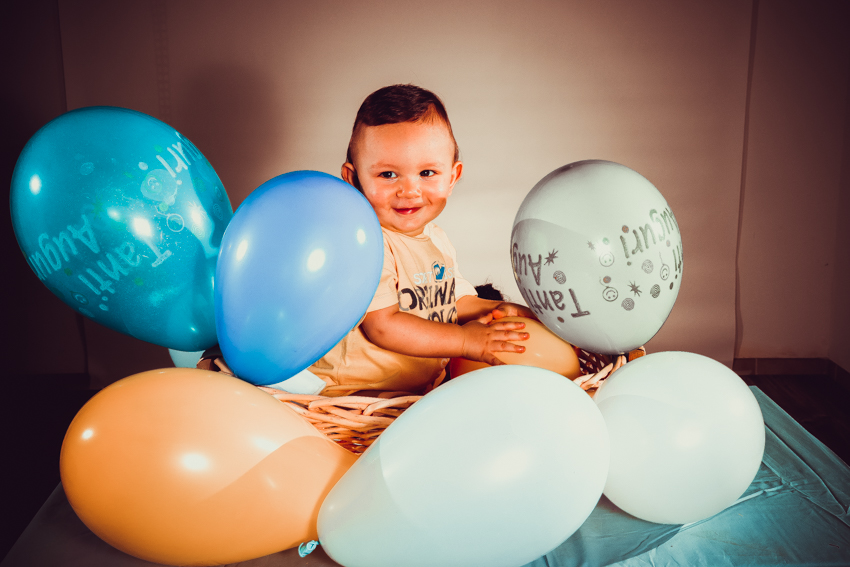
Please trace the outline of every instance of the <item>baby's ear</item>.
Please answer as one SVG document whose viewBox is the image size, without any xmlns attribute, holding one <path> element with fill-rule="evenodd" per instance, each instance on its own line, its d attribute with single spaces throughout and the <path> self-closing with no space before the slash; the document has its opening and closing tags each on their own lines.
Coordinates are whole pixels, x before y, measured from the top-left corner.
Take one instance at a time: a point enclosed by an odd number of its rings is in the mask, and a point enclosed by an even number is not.
<svg viewBox="0 0 850 567">
<path fill-rule="evenodd" d="M 361 188 L 357 174 L 353 164 L 347 162 L 342 165 L 341 171 L 341 175 L 342 179 L 357 189 L 362 192 L 362 188 Z"/>
<path fill-rule="evenodd" d="M 463 165 L 461 161 L 456 161 L 452 167 L 452 174 L 450 182 L 450 190 L 453 189 L 454 185 L 461 179 L 462 175 Z"/>
</svg>

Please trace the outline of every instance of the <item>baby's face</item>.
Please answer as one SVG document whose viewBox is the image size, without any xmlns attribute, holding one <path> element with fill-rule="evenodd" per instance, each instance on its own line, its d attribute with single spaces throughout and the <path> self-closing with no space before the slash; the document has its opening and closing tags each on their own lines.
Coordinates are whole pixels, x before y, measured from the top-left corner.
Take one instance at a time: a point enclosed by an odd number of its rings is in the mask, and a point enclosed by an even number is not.
<svg viewBox="0 0 850 567">
<path fill-rule="evenodd" d="M 353 164 L 344 164 L 342 172 L 343 178 L 351 184 L 355 169 L 365 196 L 372 206 L 382 226 L 393 231 L 412 236 L 421 235 L 425 226 L 439 215 L 461 174 L 463 164 L 453 161 L 455 146 L 447 127 L 440 121 L 428 122 L 408 122 L 363 128 L 356 146 Z"/>
</svg>

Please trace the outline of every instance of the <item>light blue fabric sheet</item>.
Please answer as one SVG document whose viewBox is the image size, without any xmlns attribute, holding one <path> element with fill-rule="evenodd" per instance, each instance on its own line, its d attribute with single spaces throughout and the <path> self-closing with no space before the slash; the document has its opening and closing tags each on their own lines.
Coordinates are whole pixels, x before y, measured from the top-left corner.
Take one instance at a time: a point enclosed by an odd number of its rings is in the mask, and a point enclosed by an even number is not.
<svg viewBox="0 0 850 567">
<path fill-rule="evenodd" d="M 850 469 L 842 460 L 804 429 L 758 388 L 751 387 L 760 405 L 766 425 L 766 446 L 762 464 L 753 483 L 735 505 L 706 520 L 684 525 L 662 525 L 646 522 L 625 514 L 603 496 L 593 513 L 578 531 L 554 551 L 525 567 L 619 566 L 628 567 L 670 565 L 745 566 L 808 565 L 850 565 Z"/>
</svg>

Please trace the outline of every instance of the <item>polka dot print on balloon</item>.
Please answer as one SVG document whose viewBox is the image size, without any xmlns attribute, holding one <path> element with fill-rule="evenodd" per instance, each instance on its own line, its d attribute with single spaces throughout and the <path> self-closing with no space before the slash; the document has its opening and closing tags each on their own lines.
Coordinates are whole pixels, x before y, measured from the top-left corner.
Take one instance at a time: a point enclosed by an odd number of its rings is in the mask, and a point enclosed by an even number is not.
<svg viewBox="0 0 850 567">
<path fill-rule="evenodd" d="M 660 293 L 660 287 L 658 284 L 654 284 L 656 285 L 653 285 L 650 291 L 650 295 L 654 298 L 658 297 Z"/>
</svg>

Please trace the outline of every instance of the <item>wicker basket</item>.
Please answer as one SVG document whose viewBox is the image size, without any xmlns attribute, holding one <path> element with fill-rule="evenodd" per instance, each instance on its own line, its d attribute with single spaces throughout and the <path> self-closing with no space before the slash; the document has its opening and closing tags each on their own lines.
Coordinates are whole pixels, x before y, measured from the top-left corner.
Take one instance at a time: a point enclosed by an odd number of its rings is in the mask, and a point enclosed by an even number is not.
<svg viewBox="0 0 850 567">
<path fill-rule="evenodd" d="M 318 395 L 301 395 L 291 394 L 275 389 L 258 386 L 298 413 L 325 435 L 353 453 L 359 454 L 365 451 L 395 419 L 423 396 L 402 392 L 383 392 L 376 397 L 360 396 L 330 397 Z M 574 381 L 592 396 L 605 379 L 624 364 L 646 354 L 642 346 L 626 355 L 619 355 L 616 359 L 576 348 L 583 374 Z M 445 373 L 428 390 L 438 387 L 443 380 Z M 226 366 L 219 359 L 214 362 L 224 370 Z"/>
</svg>

